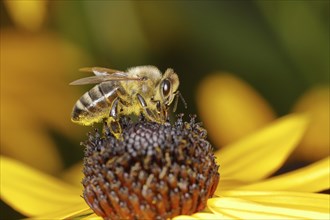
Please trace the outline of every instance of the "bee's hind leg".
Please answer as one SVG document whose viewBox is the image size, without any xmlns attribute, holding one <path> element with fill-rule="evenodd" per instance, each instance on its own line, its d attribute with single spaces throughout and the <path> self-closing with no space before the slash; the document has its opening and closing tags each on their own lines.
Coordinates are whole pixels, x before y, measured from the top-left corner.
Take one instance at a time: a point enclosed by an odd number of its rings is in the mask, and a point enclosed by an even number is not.
<svg viewBox="0 0 330 220">
<path fill-rule="evenodd" d="M 107 118 L 106 122 L 110 131 L 111 134 L 117 139 L 119 139 L 121 137 L 122 129 L 120 124 L 118 120 L 111 117 Z"/>
<path fill-rule="evenodd" d="M 106 122 L 110 131 L 114 137 L 115 136 L 118 140 L 120 138 L 122 131 L 122 130 L 121 126 L 119 122 L 118 109 L 119 100 L 117 97 L 113 102 L 113 104 L 112 104 L 109 116 L 106 120 Z"/>
</svg>

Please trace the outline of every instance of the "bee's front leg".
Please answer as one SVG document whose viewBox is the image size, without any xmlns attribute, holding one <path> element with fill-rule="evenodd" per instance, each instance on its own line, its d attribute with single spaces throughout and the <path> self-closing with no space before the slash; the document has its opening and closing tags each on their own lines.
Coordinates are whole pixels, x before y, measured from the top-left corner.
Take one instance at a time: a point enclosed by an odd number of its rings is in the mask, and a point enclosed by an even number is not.
<svg viewBox="0 0 330 220">
<path fill-rule="evenodd" d="M 152 110 L 148 108 L 147 104 L 143 97 L 139 94 L 137 94 L 137 98 L 143 110 L 143 114 L 147 119 L 151 121 L 160 122 L 160 118 L 157 113 L 157 112 Z"/>
</svg>

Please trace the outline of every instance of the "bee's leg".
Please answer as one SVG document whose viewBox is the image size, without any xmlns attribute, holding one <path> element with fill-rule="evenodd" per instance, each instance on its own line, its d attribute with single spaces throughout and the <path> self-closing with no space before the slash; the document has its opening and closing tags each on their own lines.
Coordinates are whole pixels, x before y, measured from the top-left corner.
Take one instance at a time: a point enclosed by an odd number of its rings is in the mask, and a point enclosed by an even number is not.
<svg viewBox="0 0 330 220">
<path fill-rule="evenodd" d="M 184 105 L 185 109 L 187 109 L 187 104 L 181 93 L 178 91 L 176 91 L 175 95 L 174 93 L 175 97 L 173 109 L 173 112 L 176 112 L 178 103 L 179 96 L 181 100 Z"/>
<path fill-rule="evenodd" d="M 146 102 L 143 97 L 139 94 L 137 94 L 137 97 L 140 104 L 143 110 L 143 115 L 149 120 L 159 122 L 159 117 L 157 117 L 157 112 L 153 111 L 149 109 Z"/>
<path fill-rule="evenodd" d="M 160 101 L 151 100 L 156 106 L 156 110 L 154 111 L 154 115 L 157 115 L 161 122 L 164 122 L 169 120 L 168 115 L 168 109 L 169 109 L 167 105 L 161 105 Z"/>
<path fill-rule="evenodd" d="M 110 110 L 109 118 L 107 119 L 107 123 L 110 129 L 110 131 L 117 139 L 119 138 L 122 131 L 120 124 L 119 125 L 118 110 L 119 98 L 117 97 L 113 102 L 113 103 Z"/>
</svg>

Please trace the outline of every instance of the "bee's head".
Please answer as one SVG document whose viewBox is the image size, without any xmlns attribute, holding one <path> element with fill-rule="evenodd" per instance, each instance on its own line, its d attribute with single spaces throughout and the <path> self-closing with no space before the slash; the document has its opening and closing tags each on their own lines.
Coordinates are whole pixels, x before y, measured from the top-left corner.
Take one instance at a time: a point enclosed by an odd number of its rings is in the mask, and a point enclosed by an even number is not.
<svg viewBox="0 0 330 220">
<path fill-rule="evenodd" d="M 160 96 L 160 100 L 164 105 L 169 106 L 172 102 L 175 96 L 179 86 L 179 80 L 178 75 L 172 70 L 174 69 L 167 69 L 162 78 L 159 84 L 159 88 L 158 88 Z"/>
<path fill-rule="evenodd" d="M 174 69 L 167 69 L 157 84 L 155 89 L 155 93 L 153 97 L 152 96 L 152 100 L 155 104 L 155 108 L 163 122 L 168 119 L 168 112 L 169 106 L 173 101 L 175 97 L 177 97 L 173 108 L 173 111 L 175 111 L 177 103 L 177 99 L 179 95 L 182 99 L 182 97 L 178 90 L 179 84 L 179 80 L 178 75 L 172 70 Z"/>
</svg>

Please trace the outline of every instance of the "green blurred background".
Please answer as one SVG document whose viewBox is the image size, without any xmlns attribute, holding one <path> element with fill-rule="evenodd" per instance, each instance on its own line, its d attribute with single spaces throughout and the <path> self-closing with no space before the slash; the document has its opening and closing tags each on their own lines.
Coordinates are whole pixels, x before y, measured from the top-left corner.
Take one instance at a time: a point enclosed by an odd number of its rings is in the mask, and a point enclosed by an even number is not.
<svg viewBox="0 0 330 220">
<path fill-rule="evenodd" d="M 191 112 L 195 112 L 193 91 L 200 79 L 206 74 L 216 70 L 224 70 L 237 74 L 250 83 L 261 92 L 280 114 L 286 113 L 295 99 L 306 89 L 313 84 L 329 81 L 329 1 L 200 1 L 128 2 L 85 1 L 68 3 L 55 1 L 52 8 L 50 26 L 65 38 L 84 48 L 92 56 L 94 64 L 124 69 L 130 66 L 149 64 L 157 65 L 161 70 L 171 66 L 179 73 L 182 84 L 181 89 L 189 104 Z"/>
<path fill-rule="evenodd" d="M 62 101 L 72 106 L 79 97 L 89 87 L 69 87 L 68 82 L 86 75 L 77 71 L 81 66 L 100 66 L 124 70 L 129 67 L 141 65 L 155 65 L 163 71 L 170 66 L 179 74 L 181 83 L 180 90 L 189 105 L 187 111 L 180 103 L 178 111 L 196 115 L 196 89 L 200 81 L 208 74 L 218 71 L 234 73 L 254 87 L 271 105 L 280 116 L 289 112 L 297 98 L 310 88 L 316 85 L 329 83 L 329 1 L 106 1 L 45 1 L 1 1 L 1 47 L 6 49 L 1 49 L 1 105 L 5 108 L 7 104 L 6 100 L 15 99 L 19 96 L 35 96 L 34 105 L 42 109 L 44 97 L 41 90 L 27 95 L 21 88 L 30 81 L 36 85 L 26 90 L 32 90 L 41 85 L 55 81 L 59 87 L 47 87 L 43 90 L 57 95 L 53 100 L 52 108 L 66 123 L 60 125 L 40 113 L 28 122 L 33 124 L 39 119 L 38 128 L 43 128 L 43 135 L 47 135 L 59 151 L 60 165 L 46 171 L 56 175 L 61 170 L 81 160 L 83 152 L 78 143 L 85 138 L 84 133 L 90 129 L 73 125 L 72 133 L 61 128 L 68 128 L 71 107 L 61 106 Z M 2 112 L 1 119 L 1 130 L 15 129 L 2 124 L 4 118 L 15 120 L 17 114 L 8 115 Z M 36 69 L 43 64 L 42 73 L 29 77 L 29 67 Z M 15 67 L 22 66 L 22 70 L 15 70 L 17 75 L 11 73 L 11 66 L 6 66 L 6 62 L 13 62 Z M 15 153 L 8 153 L 6 143 L 1 140 L 2 153 L 14 157 Z M 6 87 L 13 87 L 18 93 L 13 97 Z M 26 112 L 26 106 L 17 104 L 22 112 Z M 42 56 L 37 47 L 47 55 Z M 1 139 L 5 137 L 5 133 L 1 131 Z M 12 123 L 25 123 L 24 120 Z M 61 47 L 61 52 L 56 51 Z M 24 119 L 29 118 L 29 113 Z M 19 103 L 25 102 L 20 99 Z"/>
<path fill-rule="evenodd" d="M 94 64 L 124 69 L 130 66 L 149 64 L 156 65 L 162 70 L 172 66 L 180 75 L 182 84 L 181 89 L 189 104 L 191 112 L 195 112 L 194 107 L 194 98 L 191 94 L 199 80 L 206 74 L 216 70 L 223 70 L 235 73 L 250 83 L 261 92 L 280 114 L 286 113 L 295 99 L 306 89 L 313 84 L 329 81 L 329 1 L 176 1 L 154 2 L 150 1 L 140 2 L 101 1 L 59 2 L 53 1 L 50 6 L 49 27 L 86 50 L 91 56 Z"/>
</svg>

